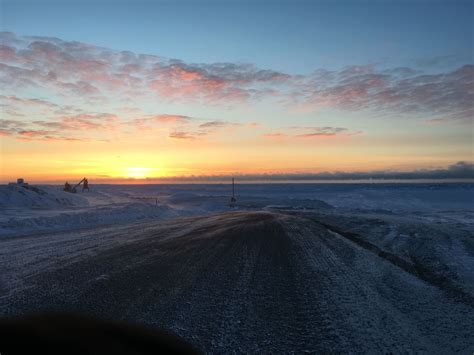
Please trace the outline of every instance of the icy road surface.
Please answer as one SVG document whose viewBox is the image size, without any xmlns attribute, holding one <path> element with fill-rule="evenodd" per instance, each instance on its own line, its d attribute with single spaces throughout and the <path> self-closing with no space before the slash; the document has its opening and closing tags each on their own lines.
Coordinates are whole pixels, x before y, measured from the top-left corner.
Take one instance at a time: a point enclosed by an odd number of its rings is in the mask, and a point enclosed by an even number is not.
<svg viewBox="0 0 474 355">
<path fill-rule="evenodd" d="M 450 281 L 449 274 L 440 274 L 436 268 L 437 262 L 420 266 L 386 241 L 377 243 L 364 236 L 364 219 L 360 216 L 355 228 L 347 219 L 309 212 L 241 212 L 221 213 L 202 217 L 182 217 L 158 221 L 143 221 L 126 225 L 85 230 L 0 238 L 0 313 L 5 316 L 48 310 L 79 312 L 103 318 L 130 321 L 168 329 L 182 336 L 205 352 L 300 352 L 305 350 L 322 353 L 355 352 L 387 352 L 474 353 L 474 300 L 469 287 Z M 467 254 L 465 261 L 472 266 L 472 254 Z"/>
</svg>

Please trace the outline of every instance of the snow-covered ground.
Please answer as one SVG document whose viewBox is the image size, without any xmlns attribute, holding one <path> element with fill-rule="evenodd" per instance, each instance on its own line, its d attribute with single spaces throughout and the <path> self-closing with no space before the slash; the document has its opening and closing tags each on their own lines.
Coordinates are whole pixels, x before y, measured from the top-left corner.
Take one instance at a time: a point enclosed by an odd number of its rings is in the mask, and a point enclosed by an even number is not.
<svg viewBox="0 0 474 355">
<path fill-rule="evenodd" d="M 17 314 L 41 310 L 74 310 L 94 315 L 128 320 L 166 328 L 181 335 L 203 350 L 214 352 L 286 352 L 306 350 L 324 352 L 474 352 L 474 184 L 237 184 L 237 207 L 228 207 L 231 188 L 227 185 L 91 185 L 90 192 L 66 193 L 58 186 L 38 186 L 34 189 L 0 185 L 0 314 Z"/>
<path fill-rule="evenodd" d="M 15 235 L 33 232 L 85 228 L 102 225 L 121 224 L 143 219 L 152 219 L 191 215 L 207 214 L 229 210 L 230 185 L 92 185 L 90 191 L 73 194 L 62 191 L 61 186 L 36 186 L 35 190 L 3 185 L 0 189 L 0 235 Z M 311 210 L 334 207 L 342 211 L 418 214 L 423 220 L 435 222 L 449 221 L 468 224 L 472 222 L 473 213 L 474 189 L 473 184 L 263 184 L 237 185 L 238 209 L 290 208 Z"/>
</svg>

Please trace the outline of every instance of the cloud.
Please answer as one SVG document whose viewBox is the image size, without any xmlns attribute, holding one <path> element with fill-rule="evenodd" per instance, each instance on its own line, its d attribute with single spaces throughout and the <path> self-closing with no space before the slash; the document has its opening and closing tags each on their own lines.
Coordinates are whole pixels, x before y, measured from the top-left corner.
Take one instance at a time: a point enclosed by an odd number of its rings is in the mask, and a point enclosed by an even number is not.
<svg viewBox="0 0 474 355">
<path fill-rule="evenodd" d="M 11 129 L 19 127 L 23 126 L 22 125 L 22 123 L 20 121 L 4 119 L 0 119 L 0 128 L 5 129 Z"/>
<path fill-rule="evenodd" d="M 112 114 L 104 113 L 82 113 L 68 116 L 60 116 L 56 114 L 52 114 L 51 119 L 47 120 L 24 121 L 7 119 L 0 119 L 0 128 L 2 132 L 2 136 L 9 136 L 21 140 L 31 140 L 54 141 L 58 140 L 75 141 L 87 141 L 94 140 L 101 141 L 102 139 L 92 139 L 90 132 L 109 131 L 119 127 L 120 123 L 118 117 Z M 34 100 L 15 98 L 13 102 L 33 102 L 36 106 L 38 102 Z M 40 102 L 39 106 L 51 107 L 56 109 L 58 106 L 45 102 Z"/>
<path fill-rule="evenodd" d="M 246 125 L 249 127 L 254 128 L 258 128 L 262 126 L 262 124 L 258 122 L 250 122 Z"/>
<path fill-rule="evenodd" d="M 216 121 L 210 121 L 203 123 L 199 125 L 199 128 L 207 130 L 212 130 L 221 128 L 230 127 L 238 125 L 238 124 L 232 122 L 224 121 L 220 121 L 214 120 Z"/>
<path fill-rule="evenodd" d="M 294 128 L 298 130 L 303 130 L 307 132 L 303 133 L 297 134 L 294 136 L 297 138 L 303 138 L 326 137 L 331 137 L 347 131 L 347 128 L 335 127 L 304 127 L 302 128 L 296 127 Z"/>
<path fill-rule="evenodd" d="M 66 105 L 62 106 L 46 100 L 27 98 L 11 95 L 0 95 L 0 104 L 3 112 L 7 113 L 6 118 L 0 121 L 3 136 L 9 136 L 23 140 L 100 140 L 92 137 L 96 137 L 101 134 L 113 131 L 127 133 L 127 127 L 135 127 L 141 130 L 159 129 L 164 130 L 172 130 L 168 137 L 176 139 L 196 139 L 228 127 L 236 127 L 240 124 L 220 120 L 206 121 L 189 116 L 177 114 L 152 114 L 144 115 L 142 110 L 137 109 L 125 110 L 128 115 L 134 115 L 138 113 L 140 117 L 125 120 L 114 114 L 88 112 L 72 105 Z M 29 118 L 22 120 L 16 119 L 18 115 Z"/>
<path fill-rule="evenodd" d="M 55 133 L 54 131 L 38 130 L 21 130 L 17 132 L 20 137 L 26 137 L 30 138 L 31 137 L 44 137 L 49 136 Z"/>
<path fill-rule="evenodd" d="M 16 137 L 20 140 L 30 140 L 51 141 L 84 141 L 88 139 L 85 139 L 58 135 L 56 131 L 40 130 L 22 130 L 18 131 Z"/>
<path fill-rule="evenodd" d="M 147 115 L 136 119 L 135 118 L 133 122 L 138 125 L 143 125 L 149 123 L 185 123 L 191 120 L 192 120 L 192 118 L 188 116 L 183 115 L 171 114 L 155 114 L 153 115 Z"/>
<path fill-rule="evenodd" d="M 284 138 L 288 137 L 288 135 L 284 133 L 279 132 L 276 132 L 272 133 L 267 133 L 260 135 L 265 138 L 277 139 Z"/>
<path fill-rule="evenodd" d="M 195 119 L 189 116 L 174 114 L 154 114 L 150 115 L 145 115 L 134 119 L 128 123 L 140 130 L 145 131 L 155 129 L 157 125 L 160 128 L 167 126 L 173 126 L 186 124 Z"/>
<path fill-rule="evenodd" d="M 107 130 L 117 128 L 120 120 L 117 115 L 106 113 L 88 113 L 79 108 L 72 105 L 64 105 L 62 106 L 44 99 L 19 97 L 14 95 L 0 95 L 0 104 L 2 108 L 2 112 L 7 119 L 0 120 L 1 125 L 10 132 L 10 135 L 15 135 L 23 137 L 27 136 L 31 138 L 48 135 L 52 135 L 52 131 L 44 132 L 44 129 L 51 130 L 55 130 L 54 134 L 57 135 L 64 131 Z"/>
<path fill-rule="evenodd" d="M 150 88 L 163 95 L 173 97 L 173 96 L 192 95 L 196 97 L 201 97 L 213 100 L 218 100 L 223 98 L 230 99 L 246 99 L 259 91 L 257 89 L 248 87 L 249 85 L 271 83 L 280 83 L 289 79 L 291 75 L 269 70 L 262 70 L 248 64 L 221 63 L 207 64 L 188 64 L 178 60 L 170 60 L 172 61 L 156 63 L 148 73 L 147 78 L 150 84 Z"/>
<path fill-rule="evenodd" d="M 13 93 L 30 92 L 32 88 L 48 92 L 53 96 L 65 99 L 106 103 L 110 101 L 133 102 L 138 98 L 150 102 L 162 102 L 173 101 L 223 105 L 242 102 L 255 103 L 265 101 L 304 111 L 317 111 L 323 109 L 355 111 L 362 111 L 376 117 L 386 117 L 394 119 L 413 117 L 422 121 L 432 119 L 439 123 L 471 123 L 474 115 L 474 65 L 454 56 L 426 58 L 413 67 L 380 68 L 373 64 L 348 66 L 337 70 L 318 69 L 311 73 L 303 75 L 293 75 L 244 63 L 191 63 L 159 56 L 114 50 L 78 42 L 38 36 L 19 36 L 13 33 L 0 32 L 0 84 L 5 92 Z M 157 121 L 165 121 L 166 117 L 156 117 Z"/>
<path fill-rule="evenodd" d="M 59 106 L 51 102 L 44 100 L 36 98 L 24 98 L 18 97 L 14 95 L 7 96 L 3 95 L 0 95 L 0 102 L 6 103 L 4 105 L 20 106 L 25 107 L 23 106 L 28 106 L 51 109 L 52 108 L 58 108 Z"/>
<path fill-rule="evenodd" d="M 433 116 L 451 121 L 472 122 L 474 111 L 474 65 L 469 64 L 449 72 L 436 74 L 420 74 L 405 68 L 401 76 L 400 70 L 391 72 L 383 71 L 377 71 L 374 66 L 362 67 L 350 67 L 340 71 L 327 71 L 315 73 L 312 77 L 302 79 L 300 83 L 300 91 L 293 96 L 293 102 L 306 110 L 314 110 L 324 108 L 332 108 L 355 111 L 366 110 L 378 114 L 400 117 L 400 115 Z"/>
<path fill-rule="evenodd" d="M 24 124 L 22 124 L 22 122 L 14 120 L 4 119 L 0 119 L 0 131 L 2 132 L 1 136 L 11 136 L 24 129 Z"/>
<path fill-rule="evenodd" d="M 132 95 L 151 90 L 163 99 L 203 99 L 208 101 L 233 100 L 243 100 L 259 94 L 262 84 L 283 82 L 291 76 L 275 71 L 257 68 L 249 64 L 221 63 L 206 64 L 200 63 L 186 63 L 179 60 L 125 51 L 116 51 L 77 42 L 65 41 L 56 38 L 40 37 L 22 37 L 12 33 L 2 32 L 0 38 L 4 44 L 0 47 L 0 60 L 2 64 L 0 82 L 17 87 L 46 87 L 60 91 L 65 90 L 71 94 L 96 96 L 111 92 Z"/>
<path fill-rule="evenodd" d="M 159 114 L 151 117 L 151 119 L 157 122 L 163 123 L 164 122 L 170 122 L 174 123 L 181 122 L 186 122 L 192 119 L 191 118 L 191 117 L 183 115 L 169 114 Z"/>
<path fill-rule="evenodd" d="M 63 89 L 75 94 L 80 95 L 97 95 L 101 93 L 101 91 L 95 86 L 87 82 L 83 81 L 78 81 L 73 83 L 69 82 L 68 83 L 58 82 L 57 84 L 60 89 Z"/>
<path fill-rule="evenodd" d="M 285 132 L 272 132 L 261 135 L 266 138 L 278 139 L 287 138 L 300 139 L 304 139 L 329 138 L 339 136 L 350 136 L 362 134 L 361 130 L 353 132 L 348 130 L 347 128 L 339 127 L 329 127 L 331 126 L 317 127 L 292 126 L 290 127 L 285 127 Z"/>
<path fill-rule="evenodd" d="M 174 176 L 159 178 L 151 178 L 145 179 L 149 182 L 156 181 L 167 182 L 216 182 L 229 181 L 234 177 L 241 182 L 282 181 L 322 181 L 345 180 L 367 180 L 371 179 L 378 180 L 408 180 L 427 179 L 432 180 L 455 179 L 464 179 L 470 181 L 474 179 L 474 164 L 467 162 L 460 161 L 445 168 L 425 169 L 418 169 L 410 171 L 398 171 L 390 170 L 359 172 L 332 172 L 310 173 L 294 173 L 240 174 L 223 175 L 201 176 Z"/>
<path fill-rule="evenodd" d="M 192 135 L 187 132 L 179 131 L 174 131 L 176 132 L 172 132 L 169 134 L 169 138 L 173 139 L 182 140 L 190 140 L 195 139 L 195 136 Z"/>
<path fill-rule="evenodd" d="M 33 121 L 34 124 L 44 127 L 65 131 L 93 130 L 110 129 L 115 127 L 118 119 L 115 115 L 107 114 L 82 114 L 78 115 L 65 117 L 58 121 Z"/>
<path fill-rule="evenodd" d="M 213 121 L 208 121 L 200 124 L 196 126 L 188 126 L 186 130 L 177 130 L 170 133 L 169 137 L 175 139 L 196 139 L 204 137 L 209 135 L 217 131 L 227 128 L 236 127 L 240 126 L 240 124 L 227 121 L 215 120 Z"/>
</svg>

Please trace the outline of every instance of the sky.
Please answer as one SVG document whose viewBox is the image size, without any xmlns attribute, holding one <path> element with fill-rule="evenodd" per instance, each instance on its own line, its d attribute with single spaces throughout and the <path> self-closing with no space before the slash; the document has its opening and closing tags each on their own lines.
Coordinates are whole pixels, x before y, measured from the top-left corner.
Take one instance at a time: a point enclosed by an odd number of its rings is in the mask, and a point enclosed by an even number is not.
<svg viewBox="0 0 474 355">
<path fill-rule="evenodd" d="M 413 171 L 423 169 L 448 169 L 473 160 L 474 74 L 474 1 L 397 1 L 393 0 L 285 1 L 44 1 L 0 0 L 0 182 L 12 181 L 20 176 L 35 182 L 71 180 L 86 176 L 97 181 L 115 181 L 192 176 L 283 174 L 314 174 L 329 172 Z"/>
</svg>

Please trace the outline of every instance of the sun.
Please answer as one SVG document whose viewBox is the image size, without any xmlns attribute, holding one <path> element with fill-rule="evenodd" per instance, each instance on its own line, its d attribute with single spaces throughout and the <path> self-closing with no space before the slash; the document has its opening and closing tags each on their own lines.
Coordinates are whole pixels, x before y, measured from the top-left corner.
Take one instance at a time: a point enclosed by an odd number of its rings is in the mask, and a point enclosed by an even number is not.
<svg viewBox="0 0 474 355">
<path fill-rule="evenodd" d="M 126 170 L 126 175 L 128 178 L 141 179 L 148 177 L 148 176 L 152 169 L 151 168 L 141 167 L 128 167 Z"/>
</svg>

